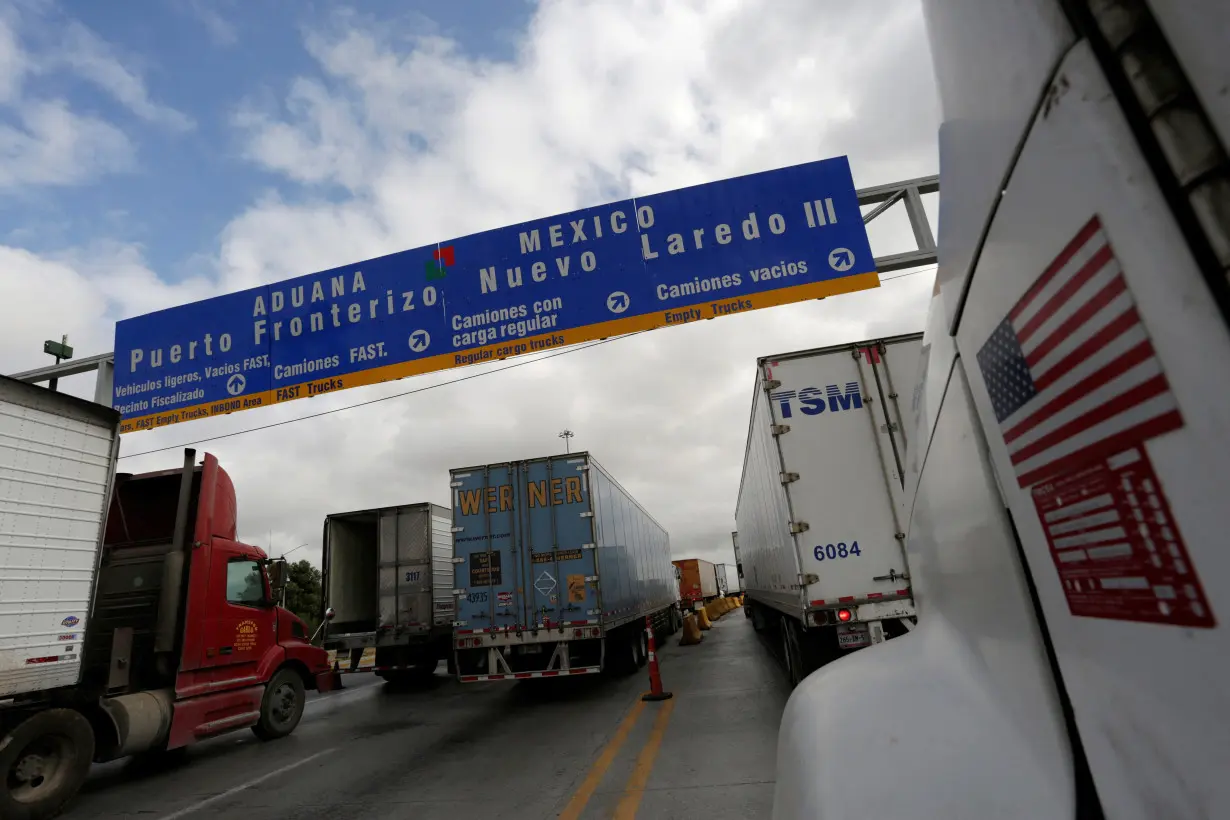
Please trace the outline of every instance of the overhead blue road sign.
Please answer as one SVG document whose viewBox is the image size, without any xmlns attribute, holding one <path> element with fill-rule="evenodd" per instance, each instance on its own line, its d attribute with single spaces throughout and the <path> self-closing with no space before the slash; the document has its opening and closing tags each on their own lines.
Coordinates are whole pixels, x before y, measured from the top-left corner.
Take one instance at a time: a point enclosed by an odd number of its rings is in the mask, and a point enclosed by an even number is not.
<svg viewBox="0 0 1230 820">
<path fill-rule="evenodd" d="M 122 412 L 124 431 L 146 429 L 594 339 L 876 287 L 879 283 L 847 159 L 839 157 L 599 206 L 459 238 L 121 321 L 116 327 L 114 405 Z"/>
</svg>

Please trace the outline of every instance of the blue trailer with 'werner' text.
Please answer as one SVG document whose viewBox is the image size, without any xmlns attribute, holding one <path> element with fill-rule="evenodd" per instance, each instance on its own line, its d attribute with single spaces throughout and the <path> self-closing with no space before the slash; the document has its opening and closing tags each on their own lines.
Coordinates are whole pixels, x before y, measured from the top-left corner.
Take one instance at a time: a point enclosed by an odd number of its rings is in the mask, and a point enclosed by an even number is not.
<svg viewBox="0 0 1230 820">
<path fill-rule="evenodd" d="M 649 616 L 657 634 L 671 634 L 681 626 L 667 531 L 586 452 L 451 470 L 456 608 L 453 636 L 456 672 L 462 682 L 551 677 L 609 671 L 631 674 L 647 660 L 645 620 Z"/>
</svg>

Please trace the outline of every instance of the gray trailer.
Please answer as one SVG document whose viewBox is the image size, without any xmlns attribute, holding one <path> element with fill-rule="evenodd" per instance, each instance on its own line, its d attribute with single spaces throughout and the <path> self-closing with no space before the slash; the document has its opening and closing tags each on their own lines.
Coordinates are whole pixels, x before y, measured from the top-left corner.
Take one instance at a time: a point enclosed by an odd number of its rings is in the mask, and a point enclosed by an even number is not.
<svg viewBox="0 0 1230 820">
<path fill-rule="evenodd" d="M 355 670 L 365 648 L 375 648 L 374 674 L 391 681 L 433 674 L 440 660 L 448 658 L 453 616 L 451 509 L 433 503 L 418 503 L 327 515 L 324 524 L 323 545 L 322 612 L 332 608 L 335 617 L 327 623 L 324 645 Z"/>
</svg>

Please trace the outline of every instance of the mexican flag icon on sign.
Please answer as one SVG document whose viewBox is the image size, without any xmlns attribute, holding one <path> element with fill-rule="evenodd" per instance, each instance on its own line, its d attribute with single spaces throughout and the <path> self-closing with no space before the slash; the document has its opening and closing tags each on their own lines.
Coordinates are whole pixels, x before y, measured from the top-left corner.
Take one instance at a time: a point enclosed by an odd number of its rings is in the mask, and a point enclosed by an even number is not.
<svg viewBox="0 0 1230 820">
<path fill-rule="evenodd" d="M 454 247 L 450 245 L 440 247 L 433 251 L 433 259 L 425 262 L 426 277 L 428 281 L 445 278 L 447 274 L 447 268 L 455 265 L 455 256 Z"/>
</svg>

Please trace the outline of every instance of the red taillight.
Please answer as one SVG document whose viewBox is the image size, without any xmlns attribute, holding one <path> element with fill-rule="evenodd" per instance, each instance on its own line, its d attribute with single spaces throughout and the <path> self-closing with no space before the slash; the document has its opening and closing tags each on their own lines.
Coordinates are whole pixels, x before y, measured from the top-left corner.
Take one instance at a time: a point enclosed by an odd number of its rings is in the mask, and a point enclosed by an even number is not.
<svg viewBox="0 0 1230 820">
<path fill-rule="evenodd" d="M 837 612 L 837 617 L 839 621 L 843 622 L 847 622 L 851 620 L 852 616 L 852 612 L 847 609 L 839 609 Z"/>
</svg>

